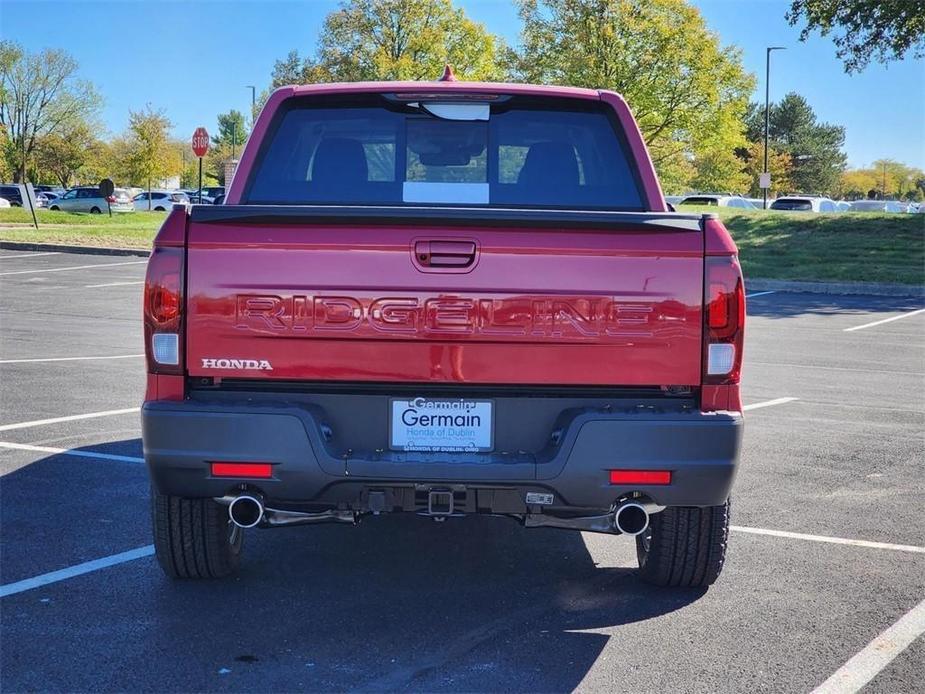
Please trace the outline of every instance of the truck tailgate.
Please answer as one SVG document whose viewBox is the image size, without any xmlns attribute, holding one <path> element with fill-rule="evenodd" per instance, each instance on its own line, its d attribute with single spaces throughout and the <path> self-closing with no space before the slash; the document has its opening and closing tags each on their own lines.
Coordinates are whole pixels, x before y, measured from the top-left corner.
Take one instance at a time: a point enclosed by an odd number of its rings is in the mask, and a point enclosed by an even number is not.
<svg viewBox="0 0 925 694">
<path fill-rule="evenodd" d="M 282 381 L 364 381 L 438 383 L 657 386 L 700 384 L 704 245 L 699 218 L 669 213 L 614 213 L 604 221 L 593 215 L 574 215 L 574 219 L 523 215 L 509 222 L 473 214 L 450 223 L 426 209 L 410 223 L 367 213 L 334 217 L 288 208 L 194 208 L 188 230 L 187 285 L 187 367 L 189 376 Z"/>
</svg>

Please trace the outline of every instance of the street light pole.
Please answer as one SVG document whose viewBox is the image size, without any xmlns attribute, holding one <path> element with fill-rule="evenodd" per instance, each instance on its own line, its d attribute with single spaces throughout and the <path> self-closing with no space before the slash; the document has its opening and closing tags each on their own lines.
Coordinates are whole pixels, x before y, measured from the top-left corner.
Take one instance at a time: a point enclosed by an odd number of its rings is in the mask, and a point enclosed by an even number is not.
<svg viewBox="0 0 925 694">
<path fill-rule="evenodd" d="M 769 125 L 769 90 L 770 68 L 770 55 L 773 50 L 785 50 L 785 47 L 766 47 L 766 92 L 765 115 L 764 148 L 764 164 L 763 169 L 764 173 L 768 173 Z M 768 188 L 763 188 L 763 208 L 767 209 Z"/>
<path fill-rule="evenodd" d="M 252 95 L 252 122 L 255 118 L 256 98 L 256 87 L 253 85 L 246 85 L 245 88 L 250 88 Z"/>
</svg>

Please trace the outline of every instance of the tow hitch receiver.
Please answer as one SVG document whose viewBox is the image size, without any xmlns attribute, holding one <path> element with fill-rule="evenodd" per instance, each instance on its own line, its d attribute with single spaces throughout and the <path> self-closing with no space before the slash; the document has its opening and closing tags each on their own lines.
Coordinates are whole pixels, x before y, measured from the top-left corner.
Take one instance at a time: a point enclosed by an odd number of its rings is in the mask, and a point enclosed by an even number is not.
<svg viewBox="0 0 925 694">
<path fill-rule="evenodd" d="M 454 512 L 454 501 L 453 492 L 449 490 L 430 490 L 428 494 L 428 515 L 435 516 L 451 516 Z"/>
</svg>

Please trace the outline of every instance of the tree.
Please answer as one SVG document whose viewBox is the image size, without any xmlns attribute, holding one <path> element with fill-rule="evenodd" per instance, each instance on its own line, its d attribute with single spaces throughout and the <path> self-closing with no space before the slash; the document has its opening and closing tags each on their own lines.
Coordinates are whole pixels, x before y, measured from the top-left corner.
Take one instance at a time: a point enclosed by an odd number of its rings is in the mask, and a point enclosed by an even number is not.
<svg viewBox="0 0 925 694">
<path fill-rule="evenodd" d="M 660 175 L 678 186 L 677 176 L 690 166 L 684 163 L 693 157 L 697 180 L 733 190 L 741 181 L 740 172 L 729 166 L 731 152 L 744 144 L 742 120 L 755 79 L 743 69 L 739 50 L 721 46 L 717 36 L 709 31 L 699 11 L 682 0 L 520 0 L 520 15 L 524 23 L 519 71 L 524 80 L 614 90 L 625 96 L 633 111 Z M 723 167 L 709 171 L 706 167 L 723 162 Z"/>
<path fill-rule="evenodd" d="M 272 78 L 273 86 L 288 84 L 369 80 L 410 80 L 437 79 L 446 63 L 452 64 L 460 78 L 477 80 L 502 79 L 507 76 L 506 64 L 508 53 L 501 39 L 486 31 L 483 25 L 468 18 L 462 9 L 455 8 L 450 0 L 344 0 L 339 9 L 327 15 L 313 56 L 303 59 L 297 51 L 291 51 L 286 58 L 275 64 Z"/>
<path fill-rule="evenodd" d="M 225 113 L 219 114 L 217 118 L 218 124 L 218 132 L 212 136 L 212 142 L 216 145 L 232 145 L 232 138 L 234 138 L 234 144 L 238 149 L 247 138 L 248 134 L 244 115 L 238 111 L 233 109 Z"/>
<path fill-rule="evenodd" d="M 916 188 L 916 181 L 924 175 L 921 169 L 914 168 L 894 160 L 886 158 L 874 161 L 869 172 L 875 180 L 875 187 L 883 198 L 902 198 L 908 191 Z"/>
<path fill-rule="evenodd" d="M 771 104 L 769 118 L 769 138 L 771 149 L 788 153 L 792 161 L 791 181 L 795 192 L 822 194 L 829 194 L 838 189 L 841 174 L 845 168 L 847 157 L 843 151 L 845 132 L 842 126 L 818 122 L 817 117 L 805 98 L 791 91 L 779 103 Z M 764 141 L 764 108 L 754 104 L 746 113 L 746 134 L 751 141 Z"/>
<path fill-rule="evenodd" d="M 101 154 L 100 143 L 87 123 L 78 123 L 59 134 L 55 133 L 40 136 L 37 140 L 34 155 L 35 167 L 43 174 L 36 178 L 40 181 L 46 180 L 46 176 L 52 176 L 64 188 L 70 187 L 75 179 L 84 169 L 91 168 Z"/>
<path fill-rule="evenodd" d="M 172 125 L 163 110 L 154 110 L 150 104 L 142 111 L 130 111 L 126 162 L 130 180 L 146 183 L 147 191 L 151 191 L 152 181 L 178 171 L 180 167 L 178 152 L 171 145 L 169 138 L 169 130 Z M 149 199 L 149 209 L 151 209 L 151 200 Z"/>
<path fill-rule="evenodd" d="M 305 65 L 305 61 L 300 55 L 298 51 L 294 49 L 289 52 L 285 58 L 275 61 L 273 71 L 271 77 L 271 84 L 273 88 L 287 85 L 300 84 L 306 81 L 303 77 L 303 68 Z"/>
<path fill-rule="evenodd" d="M 832 33 L 837 57 L 844 62 L 845 71 L 849 73 L 861 71 L 874 59 L 882 63 L 901 59 L 911 50 L 913 57 L 925 56 L 925 0 L 794 0 L 786 16 L 791 25 L 807 22 L 799 37 L 803 42 L 816 29 L 824 36 Z"/>
<path fill-rule="evenodd" d="M 665 194 L 676 195 L 692 192 L 692 182 L 697 173 L 697 169 L 695 165 L 695 156 L 691 153 L 683 153 L 679 155 L 674 151 L 676 143 L 656 141 L 649 146 L 650 155 L 657 163 L 659 182 Z M 662 152 L 667 152 L 669 156 L 662 156 Z"/>
<path fill-rule="evenodd" d="M 789 154 L 769 148 L 768 157 L 768 170 L 771 175 L 771 182 L 772 186 L 769 190 L 769 196 L 776 196 L 792 189 L 793 185 L 791 179 L 792 161 Z M 739 152 L 740 159 L 745 162 L 744 171 L 749 180 L 748 188 L 750 197 L 762 197 L 763 191 L 760 187 L 760 175 L 764 170 L 764 145 L 761 141 L 750 143 L 747 148 Z"/>
<path fill-rule="evenodd" d="M 77 62 L 63 50 L 46 49 L 38 53 L 26 53 L 20 45 L 4 39 L 0 44 L 0 125 L 6 130 L 7 142 L 4 153 L 15 182 L 22 182 L 28 160 L 34 153 L 39 138 L 43 136 L 60 135 L 64 129 L 76 122 L 89 122 L 99 110 L 102 101 L 91 83 L 77 79 Z"/>
<path fill-rule="evenodd" d="M 866 169 L 854 169 L 843 172 L 836 194 L 839 198 L 855 200 L 867 198 L 867 192 L 875 188 L 877 184 L 876 176 L 872 170 Z"/>
<path fill-rule="evenodd" d="M 838 195 L 855 199 L 867 197 L 879 199 L 918 199 L 925 190 L 925 174 L 922 170 L 891 159 L 879 159 L 869 168 L 858 168 L 845 171 L 842 175 Z"/>
<path fill-rule="evenodd" d="M 734 150 L 716 149 L 696 158 L 694 162 L 695 168 L 695 174 L 690 184 L 693 189 L 703 191 L 713 191 L 737 193 L 741 193 L 749 188 L 750 179 L 747 173 L 743 171 L 742 161 L 735 154 Z"/>
</svg>

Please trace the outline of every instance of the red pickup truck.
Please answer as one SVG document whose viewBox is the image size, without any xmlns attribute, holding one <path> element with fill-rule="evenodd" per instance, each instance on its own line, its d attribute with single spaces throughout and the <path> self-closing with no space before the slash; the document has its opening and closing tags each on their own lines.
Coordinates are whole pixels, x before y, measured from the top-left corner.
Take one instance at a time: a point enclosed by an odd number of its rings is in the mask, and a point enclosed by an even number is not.
<svg viewBox="0 0 925 694">
<path fill-rule="evenodd" d="M 634 536 L 643 580 L 665 586 L 706 586 L 715 581 L 724 564 L 731 492 L 743 427 L 739 390 L 745 310 L 743 283 L 735 245 L 717 217 L 676 213 L 667 207 L 642 138 L 626 103 L 617 93 L 576 88 L 441 81 L 288 86 L 274 92 L 257 121 L 223 205 L 174 208 L 157 234 L 145 281 L 144 316 L 148 379 L 142 416 L 144 455 L 152 477 L 155 548 L 161 567 L 172 577 L 213 578 L 237 569 L 245 528 L 332 522 L 353 523 L 370 516 L 406 511 L 440 521 L 476 514 L 504 516 L 526 525 Z"/>
</svg>

